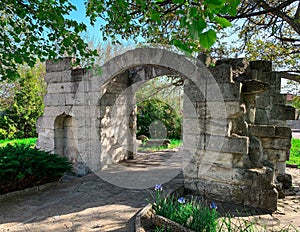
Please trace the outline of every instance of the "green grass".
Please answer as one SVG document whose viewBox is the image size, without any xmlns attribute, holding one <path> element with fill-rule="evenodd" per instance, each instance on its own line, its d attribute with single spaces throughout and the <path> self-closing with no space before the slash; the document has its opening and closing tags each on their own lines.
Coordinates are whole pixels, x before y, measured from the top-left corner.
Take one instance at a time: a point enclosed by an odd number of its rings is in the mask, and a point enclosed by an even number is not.
<svg viewBox="0 0 300 232">
<path fill-rule="evenodd" d="M 286 162 L 289 164 L 294 164 L 298 165 L 298 168 L 300 168 L 300 139 L 295 139 L 294 137 L 292 140 L 292 146 L 290 152 L 290 157 L 289 161 Z"/>
<path fill-rule="evenodd" d="M 139 151 L 148 151 L 152 152 L 168 149 L 173 149 L 178 147 L 182 145 L 182 140 L 174 139 L 170 139 L 170 143 L 171 142 L 168 147 L 164 146 L 159 146 L 143 147 L 139 147 Z"/>
<path fill-rule="evenodd" d="M 21 139 L 5 140 L 0 140 L 0 147 L 4 147 L 9 144 L 14 145 L 18 144 L 19 145 L 30 145 L 28 146 L 34 147 L 37 140 L 37 138 L 27 138 L 25 139 Z"/>
</svg>

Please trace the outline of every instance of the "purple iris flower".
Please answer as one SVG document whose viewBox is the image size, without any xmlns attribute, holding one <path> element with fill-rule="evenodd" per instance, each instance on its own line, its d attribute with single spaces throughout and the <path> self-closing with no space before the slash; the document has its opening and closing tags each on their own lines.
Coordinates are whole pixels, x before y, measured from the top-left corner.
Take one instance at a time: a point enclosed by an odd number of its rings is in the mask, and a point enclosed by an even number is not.
<svg viewBox="0 0 300 232">
<path fill-rule="evenodd" d="M 212 202 L 210 206 L 211 209 L 217 209 L 218 208 L 215 202 Z"/>
<path fill-rule="evenodd" d="M 184 197 L 180 197 L 178 200 L 179 203 L 184 204 L 185 202 L 185 201 Z"/>
<path fill-rule="evenodd" d="M 154 191 L 162 191 L 163 190 L 162 185 L 158 184 L 156 184 L 154 189 L 156 190 Z"/>
</svg>

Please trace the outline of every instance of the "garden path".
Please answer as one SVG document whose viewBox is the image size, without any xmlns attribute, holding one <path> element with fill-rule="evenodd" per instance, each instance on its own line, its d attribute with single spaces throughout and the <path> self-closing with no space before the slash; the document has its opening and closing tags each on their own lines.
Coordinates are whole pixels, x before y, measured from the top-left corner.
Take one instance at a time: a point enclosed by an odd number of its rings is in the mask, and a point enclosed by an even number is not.
<svg viewBox="0 0 300 232">
<path fill-rule="evenodd" d="M 143 184 L 143 178 L 148 177 L 147 172 L 159 166 L 160 161 L 164 160 L 174 154 L 174 152 L 162 152 L 158 154 L 146 156 L 144 160 L 139 157 L 134 161 L 129 161 L 130 165 L 127 164 L 122 166 L 118 165 L 110 167 L 99 173 L 81 177 L 75 177 L 69 176 L 64 178 L 57 185 L 35 193 L 30 193 L 8 198 L 0 201 L 0 231 L 28 231 L 32 232 L 53 231 L 112 231 L 116 232 L 129 231 L 134 231 L 133 227 L 133 217 L 139 210 L 147 204 L 147 199 L 151 199 L 150 191 L 153 191 L 154 185 L 147 189 L 142 189 L 124 188 L 111 183 L 110 178 L 116 181 L 118 177 L 123 178 L 127 175 L 132 179 L 131 173 L 133 173 L 135 178 Z M 157 172 L 160 176 L 165 175 L 170 172 L 170 167 L 174 172 L 174 168 L 178 170 L 176 177 L 164 184 L 164 188 L 170 191 L 183 185 L 183 177 L 180 173 L 177 165 L 168 167 L 163 165 L 152 174 Z M 110 182 L 103 180 L 108 179 Z M 127 187 L 131 187 L 129 183 Z"/>
<path fill-rule="evenodd" d="M 13 231 L 34 231 L 38 232 L 59 231 L 109 231 L 113 232 L 134 231 L 133 226 L 134 215 L 143 207 L 147 204 L 147 199 L 151 199 L 151 192 L 153 193 L 153 183 L 163 183 L 158 181 L 163 180 L 165 176 L 167 182 L 164 186 L 169 192 L 183 185 L 183 178 L 181 172 L 170 181 L 168 173 L 176 174 L 180 169 L 174 158 L 174 152 L 161 152 L 159 153 L 147 153 L 137 157 L 136 159 L 123 163 L 123 166 L 115 165 L 99 173 L 90 175 L 83 177 L 75 177 L 69 176 L 65 177 L 57 185 L 35 193 L 29 193 L 18 196 L 11 197 L 5 200 L 0 200 L 0 232 Z M 266 224 L 270 226 L 275 225 L 284 226 L 292 223 L 300 232 L 300 191 L 294 196 L 289 196 L 284 199 L 280 199 L 278 203 L 278 212 L 272 215 L 268 214 L 256 216 L 258 223 Z M 295 185 L 300 185 L 300 169 L 287 169 L 292 174 Z M 143 184 L 152 186 L 147 189 L 142 189 Z M 164 160 L 169 160 L 162 165 L 161 164 Z M 122 183 L 127 188 L 121 187 Z M 132 183 L 134 176 L 136 181 Z M 177 157 L 178 162 L 181 157 Z M 128 188 L 132 186 L 137 188 Z"/>
</svg>

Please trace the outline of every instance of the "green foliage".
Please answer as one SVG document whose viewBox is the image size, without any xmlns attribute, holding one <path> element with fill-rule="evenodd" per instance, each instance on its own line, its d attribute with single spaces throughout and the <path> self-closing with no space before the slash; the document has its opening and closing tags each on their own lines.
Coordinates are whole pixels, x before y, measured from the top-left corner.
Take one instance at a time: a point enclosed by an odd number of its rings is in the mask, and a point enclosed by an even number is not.
<svg viewBox="0 0 300 232">
<path fill-rule="evenodd" d="M 152 137 L 149 130 L 150 125 L 157 122 L 162 122 L 166 128 L 167 132 L 167 138 L 181 139 L 181 132 L 182 116 L 179 116 L 174 109 L 173 109 L 167 104 L 157 99 L 149 99 L 151 100 L 146 100 L 137 104 L 137 136 L 144 135 L 148 137 Z M 159 134 L 159 130 L 157 133 Z M 155 129 L 155 124 L 154 127 Z"/>
<path fill-rule="evenodd" d="M 23 139 L 18 139 L 8 140 L 10 139 L 4 140 L 0 140 L 0 147 L 3 147 L 9 144 L 12 145 L 27 145 L 31 147 L 35 147 L 35 146 L 37 139 L 38 138 L 27 138 Z"/>
<path fill-rule="evenodd" d="M 220 44 L 216 49 L 220 51 L 218 53 L 219 58 L 222 58 L 230 56 L 234 57 L 240 55 L 244 57 L 245 55 L 248 60 L 256 60 L 263 59 L 272 61 L 274 69 L 282 71 L 294 71 L 299 73 L 300 53 L 298 44 L 300 37 L 300 15 L 299 13 L 300 5 L 299 1 L 294 0 L 290 1 L 282 0 L 260 0 L 258 5 L 258 1 L 241 1 L 238 7 L 237 16 L 225 16 L 225 18 L 231 21 L 233 26 L 231 31 L 227 30 L 226 36 L 223 40 L 219 40 Z M 224 46 L 224 42 L 226 43 L 227 40 L 228 44 Z M 296 79 L 300 82 L 300 77 Z"/>
<path fill-rule="evenodd" d="M 184 226 L 189 228 L 197 232 L 208 231 L 212 232 L 217 231 L 217 220 L 219 215 L 216 209 L 211 209 L 192 200 L 186 203 L 182 197 L 178 199 L 173 196 L 164 197 L 164 193 L 160 190 L 156 190 L 154 198 L 154 202 L 152 206 L 156 214 L 168 218 L 173 221 Z"/>
<path fill-rule="evenodd" d="M 84 57 L 92 57 L 97 52 L 89 50 L 87 45 L 80 36 L 80 33 L 86 30 L 86 25 L 66 17 L 71 11 L 77 8 L 71 4 L 69 0 L 49 1 L 21 0 L 19 1 L 2 0 L 0 3 L 0 29 L 1 33 L 0 48 L 0 79 L 14 79 L 19 76 L 18 70 L 18 65 L 27 63 L 32 68 L 39 57 L 41 61 L 48 59 L 56 59 L 62 56 L 69 55 L 76 56 L 77 58 Z"/>
<path fill-rule="evenodd" d="M 69 172 L 72 170 L 72 166 L 68 160 L 64 157 L 61 157 L 58 155 L 38 150 L 26 145 L 16 145 L 12 146 L 10 144 L 4 147 L 0 147 L 0 194 L 6 193 L 12 191 L 19 190 L 54 181 L 58 180 L 65 172 Z"/>
<path fill-rule="evenodd" d="M 292 103 L 292 106 L 295 108 L 300 110 L 300 96 L 294 96 Z"/>
<path fill-rule="evenodd" d="M 149 42 L 156 42 L 174 45 L 188 52 L 199 51 L 202 47 L 207 50 L 217 39 L 216 32 L 231 25 L 224 16 L 229 15 L 234 16 L 240 0 L 212 0 L 196 1 L 178 0 L 168 1 L 164 0 L 156 1 L 137 1 L 117 0 L 113 1 L 95 0 L 85 0 L 86 16 L 90 18 L 90 22 L 93 26 L 99 17 L 105 20 L 105 24 L 99 27 L 105 39 L 110 39 L 115 43 L 122 39 L 138 38 L 142 37 Z M 98 51 L 89 49 L 87 44 L 80 35 L 86 30 L 86 25 L 66 17 L 76 8 L 70 0 L 48 1 L 21 0 L 16 2 L 7 0 L 1 0 L 0 5 L 0 29 L 1 33 L 0 48 L 0 79 L 14 79 L 19 76 L 17 69 L 18 65 L 27 63 L 32 68 L 37 60 L 55 59 L 67 55 L 76 57 L 77 65 L 81 58 L 88 59 L 87 66 L 93 63 Z"/>
<path fill-rule="evenodd" d="M 300 168 L 300 139 L 298 139 L 292 138 L 292 146 L 290 150 L 290 157 L 289 161 L 286 162 L 290 164 L 294 164 L 298 165 L 298 168 Z"/>
<path fill-rule="evenodd" d="M 178 199 L 173 195 L 165 197 L 162 186 L 157 184 L 155 187 L 155 195 L 153 195 L 154 202 L 151 205 L 156 214 L 165 217 L 196 232 L 219 232 L 223 231 L 230 232 L 248 232 L 259 231 L 263 232 L 270 231 L 298 231 L 292 224 L 281 228 L 275 229 L 272 228 L 268 225 L 254 224 L 257 222 L 238 216 L 234 217 L 228 212 L 223 218 L 217 210 L 217 205 L 213 201 L 209 208 L 202 203 L 193 199 L 186 201 L 182 196 Z M 167 226 L 164 225 L 160 227 L 156 227 L 155 231 L 166 231 Z"/>
<path fill-rule="evenodd" d="M 166 230 L 165 226 L 160 226 L 162 227 L 156 227 L 154 230 L 154 232 L 172 232 L 170 228 L 167 228 Z"/>
<path fill-rule="evenodd" d="M 212 0 L 196 1 L 178 0 L 168 1 L 164 0 L 156 1 L 137 1 L 117 0 L 113 1 L 95 0 L 91 0 L 86 3 L 87 14 L 90 18 L 91 23 L 94 24 L 97 18 L 100 17 L 107 23 L 100 27 L 105 39 L 110 38 L 115 42 L 119 42 L 119 39 L 128 39 L 132 38 L 136 39 L 142 36 L 147 42 L 167 44 L 172 44 L 181 49 L 189 53 L 210 48 L 212 44 L 216 41 L 216 32 L 231 25 L 231 23 L 223 16 L 228 15 L 234 16 L 237 11 L 237 7 L 240 2 L 239 0 Z"/>
<path fill-rule="evenodd" d="M 0 117 L 0 139 L 27 138 L 36 137 L 36 122 L 38 118 L 42 115 L 43 111 L 43 96 L 45 92 L 44 73 L 45 75 L 45 64 L 38 63 L 34 68 L 30 68 L 27 66 L 21 66 L 18 71 L 20 75 L 20 77 L 17 82 L 14 83 L 14 96 L 12 104 L 7 106 L 4 110 Z M 5 98 L 6 96 L 2 97 Z"/>
<path fill-rule="evenodd" d="M 147 151 L 154 152 L 162 150 L 165 150 L 166 148 L 166 146 L 152 146 L 150 147 L 139 147 L 139 151 Z M 167 148 L 168 149 L 174 149 L 182 145 L 182 140 L 175 139 L 171 139 L 170 142 L 171 142 Z M 0 142 L 0 147 L 1 145 L 1 140 Z"/>
</svg>

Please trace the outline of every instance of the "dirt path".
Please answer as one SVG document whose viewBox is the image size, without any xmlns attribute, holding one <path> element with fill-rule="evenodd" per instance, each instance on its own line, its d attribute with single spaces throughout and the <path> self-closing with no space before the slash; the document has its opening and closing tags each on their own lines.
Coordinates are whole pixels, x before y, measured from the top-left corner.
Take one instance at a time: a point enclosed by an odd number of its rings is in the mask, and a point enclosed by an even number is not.
<svg viewBox="0 0 300 232">
<path fill-rule="evenodd" d="M 300 230 L 300 190 L 297 190 L 296 195 L 288 196 L 287 196 L 283 199 L 279 199 L 278 202 L 278 208 L 277 212 L 272 215 L 274 220 L 275 222 L 276 220 L 278 224 L 287 226 L 289 225 L 293 225 L 299 232 Z M 292 175 L 293 183 L 294 186 L 300 186 L 300 169 L 292 168 L 287 168 L 287 173 L 288 173 Z M 292 226 L 289 227 L 292 228 Z"/>
</svg>

